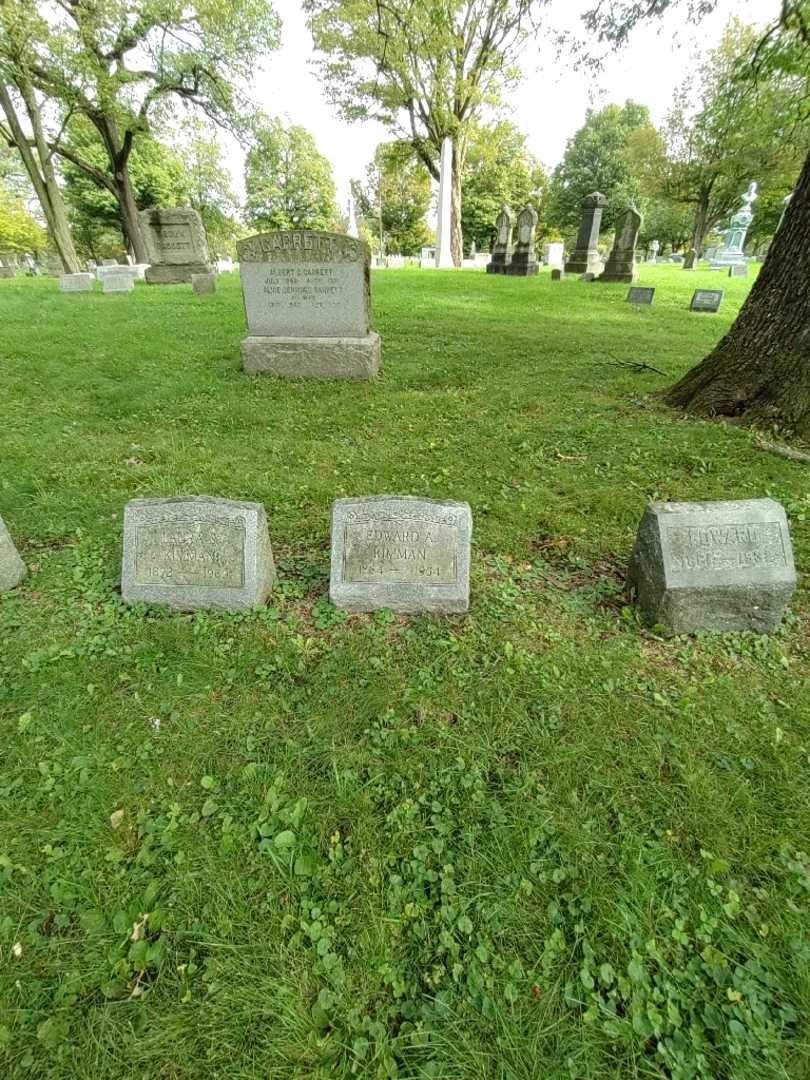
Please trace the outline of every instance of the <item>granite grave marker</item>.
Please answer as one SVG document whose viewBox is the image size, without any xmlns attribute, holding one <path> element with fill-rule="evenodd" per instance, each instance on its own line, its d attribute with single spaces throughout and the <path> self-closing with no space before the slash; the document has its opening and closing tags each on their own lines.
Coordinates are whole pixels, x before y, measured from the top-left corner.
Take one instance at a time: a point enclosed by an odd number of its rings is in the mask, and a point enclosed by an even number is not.
<svg viewBox="0 0 810 1080">
<path fill-rule="evenodd" d="M 95 278 L 95 274 L 88 272 L 80 272 L 71 274 L 64 274 L 60 276 L 59 283 L 61 291 L 66 292 L 85 292 L 92 291 Z"/>
<path fill-rule="evenodd" d="M 582 216 L 575 247 L 565 265 L 565 271 L 573 273 L 591 273 L 595 276 L 602 272 L 603 266 L 598 250 L 598 246 L 603 210 L 608 206 L 608 199 L 598 191 L 586 196 L 582 203 Z"/>
<path fill-rule="evenodd" d="M 496 234 L 490 261 L 486 266 L 486 274 L 503 274 L 507 272 L 513 253 L 513 238 L 514 214 L 510 207 L 504 205 L 496 218 L 495 227 Z"/>
<path fill-rule="evenodd" d="M 716 312 L 718 311 L 724 295 L 724 290 L 714 290 L 700 289 L 694 291 L 689 310 L 703 312 Z"/>
<path fill-rule="evenodd" d="M 653 303 L 655 292 L 655 288 L 651 287 L 642 287 L 634 286 L 629 289 L 626 298 L 627 302 L 639 305 L 649 305 Z"/>
<path fill-rule="evenodd" d="M 160 209 L 156 208 L 141 211 L 140 215 L 150 263 L 145 275 L 146 281 L 151 284 L 190 282 L 193 274 L 204 274 L 210 272 L 211 266 L 206 235 L 202 220 L 197 210 L 187 207 L 183 208 Z"/>
<path fill-rule="evenodd" d="M 191 281 L 194 292 L 200 296 L 216 294 L 216 274 L 212 273 L 192 274 Z"/>
<path fill-rule="evenodd" d="M 8 591 L 14 588 L 23 580 L 27 573 L 27 569 L 14 544 L 1 516 L 0 519 L 0 593 Z"/>
<path fill-rule="evenodd" d="M 519 276 L 533 276 L 538 273 L 539 267 L 536 257 L 535 237 L 538 218 L 537 212 L 532 205 L 527 205 L 518 213 L 516 226 L 517 240 L 514 246 L 511 260 L 505 271 L 508 275 Z"/>
<path fill-rule="evenodd" d="M 615 241 L 600 281 L 605 282 L 631 283 L 638 278 L 635 259 L 638 236 L 643 219 L 641 214 L 631 205 L 620 218 L 616 231 Z"/>
</svg>

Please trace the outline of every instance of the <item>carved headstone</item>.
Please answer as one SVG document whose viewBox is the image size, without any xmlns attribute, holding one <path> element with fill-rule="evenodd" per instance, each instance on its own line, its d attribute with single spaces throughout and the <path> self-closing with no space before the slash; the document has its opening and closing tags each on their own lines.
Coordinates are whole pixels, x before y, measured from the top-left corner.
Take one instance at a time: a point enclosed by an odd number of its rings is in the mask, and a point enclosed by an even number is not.
<svg viewBox="0 0 810 1080">
<path fill-rule="evenodd" d="M 744 261 L 744 247 L 748 230 L 753 219 L 752 205 L 757 198 L 757 183 L 752 181 L 747 191 L 742 197 L 741 205 L 737 212 L 732 216 L 730 223 L 724 234 L 722 243 L 715 253 L 712 262 L 712 269 L 724 268 Z"/>
<path fill-rule="evenodd" d="M 61 291 L 66 292 L 85 292 L 92 291 L 95 278 L 93 273 L 86 273 L 80 272 L 78 273 L 61 275 L 59 279 L 59 283 Z"/>
<path fill-rule="evenodd" d="M 506 270 L 508 274 L 516 276 L 532 276 L 538 274 L 539 266 L 536 259 L 535 237 L 538 218 L 537 212 L 532 205 L 527 205 L 519 213 L 517 217 L 516 229 L 517 239 L 514 247 L 511 261 Z"/>
<path fill-rule="evenodd" d="M 150 209 L 140 212 L 140 218 L 149 256 L 150 265 L 146 272 L 146 282 L 151 283 L 190 283 L 192 274 L 208 273 L 211 268 L 206 234 L 200 214 L 193 208 L 173 208 L 169 209 Z"/>
<path fill-rule="evenodd" d="M 370 284 L 370 250 L 364 242 L 346 235 L 310 230 L 294 230 L 252 236 L 238 243 L 241 277 L 249 336 L 242 341 L 243 368 L 247 373 L 326 378 L 370 379 L 378 373 L 380 360 L 380 337 L 371 330 Z"/>
<path fill-rule="evenodd" d="M 262 605 L 271 591 L 274 578 L 274 566 L 264 507 L 258 503 L 197 496 L 157 499 L 135 499 L 125 506 L 122 575 L 122 596 L 125 601 L 159 603 L 184 612 L 204 608 L 239 610 Z"/>
<path fill-rule="evenodd" d="M 607 197 L 598 192 L 593 192 L 582 201 L 582 217 L 575 248 L 565 266 L 567 272 L 580 274 L 587 273 L 600 274 L 602 270 L 602 261 L 598 251 L 598 245 L 603 211 L 608 205 Z"/>
<path fill-rule="evenodd" d="M 795 589 L 796 575 L 787 520 L 782 505 L 771 499 L 736 501 L 650 504 L 641 521 L 627 577 L 637 593 L 643 617 L 649 625 L 661 624 L 676 632 L 693 632 L 701 630 L 769 632 L 779 626 Z"/>
<path fill-rule="evenodd" d="M 717 290 L 699 289 L 694 291 L 689 310 L 701 312 L 709 312 L 714 313 L 718 311 L 724 295 L 724 290 Z"/>
<path fill-rule="evenodd" d="M 104 272 L 101 277 L 102 289 L 103 293 L 127 293 L 134 290 L 135 275 L 129 272 L 130 268 L 118 267 L 121 272 L 117 272 L 110 269 Z"/>
<path fill-rule="evenodd" d="M 486 272 L 490 274 L 501 274 L 505 273 L 512 259 L 513 249 L 512 236 L 514 224 L 514 214 L 508 206 L 504 205 L 496 219 L 495 226 L 496 234 L 490 261 L 486 267 Z"/>
<path fill-rule="evenodd" d="M 631 205 L 619 220 L 613 247 L 600 280 L 604 282 L 622 282 L 631 283 L 639 278 L 635 263 L 635 256 L 638 237 L 642 222 L 642 215 Z"/>
<path fill-rule="evenodd" d="M 398 496 L 338 499 L 333 505 L 330 598 L 335 606 L 351 611 L 371 611 L 386 607 L 398 612 L 465 612 L 469 605 L 469 581 L 472 517 L 468 503 Z"/>
<path fill-rule="evenodd" d="M 14 544 L 1 516 L 0 519 L 0 593 L 8 591 L 14 588 L 23 580 L 27 573 L 27 569 Z"/>
</svg>

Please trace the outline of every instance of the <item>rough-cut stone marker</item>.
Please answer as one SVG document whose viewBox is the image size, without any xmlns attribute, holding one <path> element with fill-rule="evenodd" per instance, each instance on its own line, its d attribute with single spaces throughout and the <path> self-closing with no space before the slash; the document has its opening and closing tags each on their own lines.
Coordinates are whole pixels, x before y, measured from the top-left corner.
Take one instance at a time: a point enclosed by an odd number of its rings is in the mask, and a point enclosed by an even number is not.
<svg viewBox="0 0 810 1080">
<path fill-rule="evenodd" d="M 619 221 L 613 247 L 603 272 L 599 280 L 605 282 L 631 283 L 639 278 L 635 262 L 637 241 L 643 218 L 635 207 L 630 206 Z"/>
<path fill-rule="evenodd" d="M 333 503 L 330 598 L 337 607 L 354 612 L 370 611 L 385 608 L 404 613 L 426 612 L 459 613 L 467 611 L 469 606 L 469 581 L 472 516 L 468 503 L 403 496 L 377 496 L 373 497 L 340 499 Z"/>
<path fill-rule="evenodd" d="M 649 625 L 661 624 L 676 632 L 688 633 L 701 630 L 769 632 L 779 626 L 797 584 L 788 525 L 783 506 L 771 499 L 685 503 L 653 503 L 648 506 L 640 524 L 627 578 L 637 593 L 643 617 Z"/>
<path fill-rule="evenodd" d="M 27 573 L 27 569 L 14 544 L 1 516 L 0 519 L 0 593 L 8 591 L 14 588 L 23 580 Z"/>
<path fill-rule="evenodd" d="M 205 230 L 199 213 L 194 208 L 149 209 L 141 212 L 140 216 L 150 264 L 145 272 L 145 279 L 149 284 L 190 283 L 192 274 L 203 274 L 211 271 L 211 263 Z"/>
<path fill-rule="evenodd" d="M 709 312 L 716 312 L 718 311 L 724 295 L 724 290 L 707 290 L 695 290 L 690 305 L 690 310 L 694 311 Z"/>
<path fill-rule="evenodd" d="M 78 273 L 60 275 L 59 282 L 61 291 L 66 292 L 83 292 L 92 291 L 95 278 L 95 274 L 80 272 Z"/>
<path fill-rule="evenodd" d="M 102 288 L 103 293 L 118 293 L 131 292 L 134 288 L 135 276 L 129 272 L 130 268 L 120 268 L 122 272 L 115 272 L 111 270 L 104 272 L 101 278 Z"/>
<path fill-rule="evenodd" d="M 636 287 L 629 288 L 627 295 L 626 301 L 630 303 L 644 305 L 649 305 L 653 303 L 655 292 L 655 288 L 651 287 Z"/>
<path fill-rule="evenodd" d="M 125 601 L 159 603 L 184 612 L 204 608 L 240 610 L 262 605 L 270 594 L 274 578 L 274 564 L 264 508 L 261 504 L 200 496 L 158 499 L 135 499 L 125 506 L 122 572 L 122 596 Z"/>
<path fill-rule="evenodd" d="M 212 273 L 192 274 L 191 281 L 194 292 L 198 295 L 213 295 L 216 291 L 216 274 Z"/>
<path fill-rule="evenodd" d="M 505 274 L 511 262 L 513 251 L 513 244 L 512 237 L 514 225 L 514 213 L 508 206 L 504 205 L 497 217 L 495 222 L 496 238 L 492 248 L 491 258 L 486 267 L 486 274 Z"/>
<path fill-rule="evenodd" d="M 253 236 L 237 243 L 248 331 L 241 347 L 244 370 L 250 374 L 328 378 L 369 379 L 378 373 L 380 361 L 380 337 L 370 329 L 370 250 L 364 242 L 346 235 L 310 230 L 293 230 Z"/>
</svg>

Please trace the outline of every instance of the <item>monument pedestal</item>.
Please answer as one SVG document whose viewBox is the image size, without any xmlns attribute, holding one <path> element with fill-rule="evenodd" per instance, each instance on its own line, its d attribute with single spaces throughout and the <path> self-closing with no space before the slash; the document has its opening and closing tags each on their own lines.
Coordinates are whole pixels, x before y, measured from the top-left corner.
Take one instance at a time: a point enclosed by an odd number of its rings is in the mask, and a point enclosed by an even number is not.
<svg viewBox="0 0 810 1080">
<path fill-rule="evenodd" d="M 371 332 L 364 337 L 289 337 L 249 336 L 242 341 L 241 348 L 243 370 L 248 374 L 269 374 L 282 377 L 336 378 L 358 380 L 373 379 L 379 373 L 381 348 L 379 334 Z"/>
<path fill-rule="evenodd" d="M 203 263 L 173 264 L 163 263 L 165 264 L 152 264 L 145 271 L 145 279 L 147 283 L 154 284 L 185 283 L 192 283 L 192 275 L 210 274 L 212 270 L 210 265 Z"/>
<path fill-rule="evenodd" d="M 574 251 L 569 260 L 565 263 L 564 268 L 566 273 L 576 274 L 591 273 L 596 277 L 601 275 L 603 267 L 602 260 L 597 250 L 591 251 Z"/>
<path fill-rule="evenodd" d="M 604 270 L 598 279 L 603 282 L 624 283 L 631 284 L 638 280 L 639 275 L 634 259 L 615 259 L 609 258 Z"/>
<path fill-rule="evenodd" d="M 493 253 L 490 261 L 485 268 L 487 274 L 503 274 L 508 273 L 511 260 L 511 256 L 504 253 Z"/>
<path fill-rule="evenodd" d="M 518 276 L 535 276 L 539 271 L 539 265 L 536 261 L 527 259 L 522 259 L 518 254 L 513 255 L 511 263 L 505 268 L 503 272 L 509 275 Z"/>
</svg>

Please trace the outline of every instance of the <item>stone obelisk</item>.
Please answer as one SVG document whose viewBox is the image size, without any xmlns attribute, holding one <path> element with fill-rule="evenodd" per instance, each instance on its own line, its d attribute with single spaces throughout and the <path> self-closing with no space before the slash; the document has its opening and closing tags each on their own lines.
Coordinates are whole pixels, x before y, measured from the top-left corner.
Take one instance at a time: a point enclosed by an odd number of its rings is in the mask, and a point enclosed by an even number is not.
<svg viewBox="0 0 810 1080">
<path fill-rule="evenodd" d="M 440 170 L 436 256 L 436 268 L 454 268 L 451 247 L 452 221 L 452 164 L 453 144 L 450 138 L 446 137 L 442 144 Z"/>
</svg>

